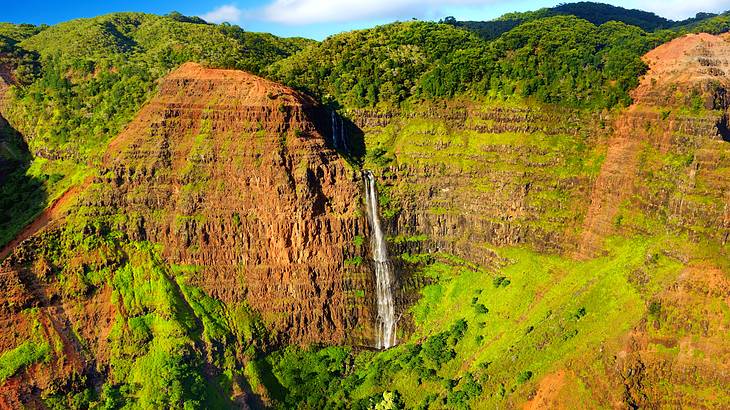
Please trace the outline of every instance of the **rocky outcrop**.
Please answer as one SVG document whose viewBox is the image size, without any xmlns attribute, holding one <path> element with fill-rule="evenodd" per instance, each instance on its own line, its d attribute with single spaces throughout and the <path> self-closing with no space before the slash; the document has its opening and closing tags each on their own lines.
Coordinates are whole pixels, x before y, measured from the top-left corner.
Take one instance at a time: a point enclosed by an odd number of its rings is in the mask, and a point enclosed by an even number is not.
<svg viewBox="0 0 730 410">
<path fill-rule="evenodd" d="M 730 345 L 726 337 L 728 326 L 723 311 L 730 303 L 730 282 L 725 274 L 717 267 L 703 263 L 696 263 L 683 270 L 676 282 L 660 293 L 650 303 L 651 307 L 646 318 L 626 336 L 619 351 L 605 359 L 612 372 L 615 384 L 624 387 L 622 402 L 631 408 L 662 407 L 695 408 L 724 408 L 730 397 L 725 387 L 730 383 Z M 670 395 L 662 386 L 663 382 L 675 387 Z M 717 394 L 705 395 L 701 391 L 713 391 Z"/>
<path fill-rule="evenodd" d="M 606 124 L 608 115 L 600 113 L 591 114 L 572 110 L 543 107 L 527 108 L 474 107 L 455 104 L 452 108 L 457 114 L 442 115 L 446 110 L 429 108 L 395 117 L 364 111 L 354 112 L 353 123 L 365 126 L 366 141 L 373 151 L 383 141 L 394 141 L 388 153 L 392 158 L 382 171 L 381 180 L 391 188 L 389 192 L 398 208 L 392 219 L 390 232 L 394 235 L 426 235 L 429 239 L 425 249 L 446 251 L 485 265 L 491 264 L 490 246 L 528 244 L 544 251 L 561 252 L 573 246 L 586 208 L 597 155 L 592 149 L 602 143 L 609 128 Z"/>
<path fill-rule="evenodd" d="M 365 233 L 368 225 L 360 213 L 361 186 L 356 175 L 329 147 L 323 131 L 329 117 L 311 98 L 274 83 L 240 71 L 206 69 L 190 62 L 166 77 L 160 85 L 160 92 L 110 146 L 105 167 L 87 197 L 86 207 L 97 217 L 119 218 L 116 225 L 134 240 L 161 244 L 170 263 L 200 267 L 194 282 L 210 295 L 230 304 L 246 302 L 262 314 L 273 330 L 292 343 L 365 343 L 367 334 L 350 332 L 358 326 L 368 328 L 370 316 L 368 299 L 349 297 L 357 290 L 368 293 L 371 281 L 364 268 L 345 269 L 344 260 L 358 254 L 352 238 Z"/>
<path fill-rule="evenodd" d="M 728 38 L 705 34 L 682 37 L 651 52 L 644 58 L 651 67 L 634 94 L 635 104 L 615 113 L 584 111 L 535 106 L 511 107 L 479 106 L 466 102 L 430 103 L 404 111 L 355 110 L 348 113 L 354 124 L 363 130 L 370 153 L 382 149 L 385 154 L 375 161 L 383 165 L 380 175 L 396 205 L 389 225 L 392 235 L 427 235 L 429 240 L 424 249 L 447 251 L 480 263 L 489 263 L 491 246 L 526 244 L 538 250 L 589 258 L 602 253 L 604 239 L 613 234 L 658 234 L 668 232 L 684 235 L 694 241 L 708 240 L 720 245 L 728 243 L 728 151 L 727 74 Z"/>
</svg>

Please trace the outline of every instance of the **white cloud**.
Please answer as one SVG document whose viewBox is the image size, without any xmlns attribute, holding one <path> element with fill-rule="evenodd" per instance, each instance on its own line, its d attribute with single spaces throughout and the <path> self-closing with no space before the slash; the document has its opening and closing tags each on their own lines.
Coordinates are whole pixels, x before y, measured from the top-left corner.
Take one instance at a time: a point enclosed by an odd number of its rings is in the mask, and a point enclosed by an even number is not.
<svg viewBox="0 0 730 410">
<path fill-rule="evenodd" d="M 694 0 L 690 1 L 686 0 L 642 0 L 633 2 L 632 6 L 641 9 L 651 11 L 659 15 L 670 19 L 681 20 L 689 17 L 693 17 L 699 12 L 722 12 L 730 10 L 730 2 L 727 0 Z M 620 5 L 620 2 L 614 2 L 614 4 Z"/>
<path fill-rule="evenodd" d="M 499 0 L 271 0 L 268 4 L 259 9 L 243 11 L 231 4 L 222 6 L 202 16 L 205 20 L 213 22 L 237 22 L 243 17 L 252 17 L 266 21 L 290 25 L 298 25 L 322 23 L 338 23 L 386 19 L 390 20 L 416 18 L 438 19 L 448 15 L 458 15 L 462 18 L 472 15 L 477 19 L 482 19 L 475 16 L 491 15 L 498 9 L 503 12 L 510 11 L 508 5 L 514 4 L 515 9 L 530 9 L 525 1 Z M 698 12 L 720 12 L 730 8 L 730 0 L 603 0 L 614 5 L 651 11 L 661 16 L 677 20 L 692 17 Z M 549 0 L 537 0 L 533 9 L 552 5 Z"/>
<path fill-rule="evenodd" d="M 200 16 L 203 19 L 208 22 L 215 23 L 229 22 L 230 23 L 239 23 L 244 12 L 233 4 L 229 4 L 227 5 L 223 5 L 212 10 Z"/>
<path fill-rule="evenodd" d="M 303 24 L 341 22 L 360 21 L 369 19 L 388 18 L 392 19 L 405 18 L 442 17 L 443 11 L 450 7 L 459 6 L 482 6 L 496 2 L 496 0 L 275 0 L 263 9 L 263 18 L 269 21 L 286 24 Z"/>
</svg>

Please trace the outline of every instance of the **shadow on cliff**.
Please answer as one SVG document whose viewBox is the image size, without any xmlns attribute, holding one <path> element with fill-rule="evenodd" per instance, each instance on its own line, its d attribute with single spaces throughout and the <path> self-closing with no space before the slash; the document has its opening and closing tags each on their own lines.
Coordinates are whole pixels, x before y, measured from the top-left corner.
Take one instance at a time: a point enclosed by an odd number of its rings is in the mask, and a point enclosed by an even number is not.
<svg viewBox="0 0 730 410">
<path fill-rule="evenodd" d="M 55 177 L 40 178 L 27 175 L 32 159 L 27 145 L 21 135 L 0 115 L 0 248 L 8 243 L 45 208 L 48 198 L 44 183 L 46 179 Z"/>
<path fill-rule="evenodd" d="M 364 162 L 364 158 L 366 154 L 366 147 L 364 137 L 364 131 L 359 128 L 356 124 L 349 119 L 343 118 L 344 129 L 346 130 L 345 136 L 347 140 L 349 148 L 348 158 L 359 166 L 362 166 Z"/>
<path fill-rule="evenodd" d="M 254 365 L 260 377 L 260 381 L 270 396 L 270 398 L 283 403 L 288 395 L 287 389 L 281 384 L 273 373 L 273 369 L 270 363 L 263 359 L 260 359 L 253 362 Z M 266 406 L 261 398 L 253 393 L 248 400 L 248 404 L 254 409 L 264 409 Z"/>
<path fill-rule="evenodd" d="M 718 133 L 722 139 L 727 142 L 730 142 L 730 117 L 727 113 L 717 122 L 717 129 Z"/>
<path fill-rule="evenodd" d="M 364 131 L 359 128 L 355 123 L 348 118 L 337 115 L 336 120 L 332 117 L 332 112 L 344 107 L 331 105 L 317 111 L 314 123 L 317 130 L 320 134 L 327 137 L 327 143 L 328 147 L 336 150 L 351 163 L 359 167 L 363 165 L 366 152 L 366 148 L 364 138 Z M 337 137 L 334 133 L 341 129 L 343 134 L 339 137 L 344 139 L 344 146 L 335 142 Z M 337 125 L 333 127 L 333 120 L 338 121 Z"/>
</svg>

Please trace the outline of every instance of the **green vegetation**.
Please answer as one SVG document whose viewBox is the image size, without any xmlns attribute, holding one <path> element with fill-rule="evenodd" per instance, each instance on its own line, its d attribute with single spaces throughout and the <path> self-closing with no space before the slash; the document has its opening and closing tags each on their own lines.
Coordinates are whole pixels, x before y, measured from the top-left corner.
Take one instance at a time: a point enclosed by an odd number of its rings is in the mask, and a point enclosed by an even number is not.
<svg viewBox="0 0 730 410">
<path fill-rule="evenodd" d="M 2 186 L 8 200 L 0 209 L 13 222 L 0 228 L 0 243 L 6 242 L 64 188 L 75 184 L 98 163 L 108 141 L 120 131 L 151 95 L 156 80 L 184 61 L 197 61 L 213 67 L 229 67 L 263 73 L 314 94 L 326 102 L 351 108 L 407 106 L 429 100 L 462 96 L 495 99 L 528 99 L 575 107 L 608 107 L 630 103 L 629 93 L 646 67 L 639 58 L 645 51 L 685 31 L 723 32 L 730 28 L 730 16 L 705 15 L 673 25 L 675 31 L 644 32 L 666 26 L 666 21 L 647 13 L 591 3 L 580 3 L 526 13 L 513 13 L 496 20 L 505 29 L 486 40 L 459 27 L 459 23 L 447 18 L 446 24 L 418 22 L 397 23 L 333 36 L 321 43 L 300 39 L 282 39 L 268 34 L 248 33 L 236 26 L 206 24 L 202 20 L 173 13 L 163 17 L 138 13 L 117 13 L 50 26 L 0 24 L 0 46 L 6 52 L 2 57 L 21 84 L 13 89 L 8 115 L 11 124 L 28 140 L 28 150 L 46 158 L 62 158 L 77 165 L 73 170 L 28 175 L 20 168 Z M 382 168 L 394 158 L 375 149 L 366 154 Z"/>
<path fill-rule="evenodd" d="M 573 106 L 609 107 L 630 102 L 629 91 L 634 88 L 645 67 L 640 58 L 646 51 L 666 40 L 666 35 L 649 34 L 638 27 L 612 21 L 598 26 L 577 17 L 559 15 L 530 20 L 502 34 L 493 41 L 488 42 L 448 24 L 418 22 L 398 23 L 332 36 L 320 44 L 311 46 L 291 57 L 276 63 L 267 72 L 276 79 L 304 90 L 324 99 L 352 108 L 398 106 L 412 100 L 453 97 L 464 94 L 494 97 L 533 97 L 542 102 Z"/>
<path fill-rule="evenodd" d="M 109 141 L 122 130 L 154 92 L 156 80 L 183 62 L 196 61 L 214 67 L 235 68 L 258 72 L 275 61 L 290 55 L 311 42 L 303 39 L 282 39 L 269 34 L 249 33 L 236 26 L 207 24 L 175 13 L 168 16 L 157 16 L 138 13 L 118 13 L 87 19 L 74 20 L 49 27 L 0 23 L 0 63 L 10 67 L 19 83 L 11 89 L 11 100 L 6 113 L 12 129 L 0 121 L 0 217 L 0 245 L 7 243 L 50 202 L 71 186 L 76 185 L 97 165 Z M 3 168 L 6 147 L 14 147 L 13 160 L 7 171 Z M 6 134 L 15 134 L 14 129 L 23 135 L 27 144 L 20 142 L 9 143 Z"/>
<path fill-rule="evenodd" d="M 575 3 L 564 3 L 554 7 L 540 9 L 535 11 L 508 13 L 494 20 L 488 21 L 458 21 L 452 17 L 445 18 L 442 22 L 474 32 L 484 39 L 491 40 L 524 23 L 547 17 L 562 15 L 578 17 L 594 24 L 599 25 L 612 21 L 619 22 L 638 27 L 648 32 L 653 32 L 663 30 L 671 30 L 679 34 L 692 31 L 701 26 L 709 28 L 716 24 L 719 16 L 711 13 L 698 13 L 695 17 L 680 21 L 673 21 L 642 10 L 627 9 L 607 4 L 591 2 L 577 2 Z M 698 29 L 704 32 L 706 29 Z M 716 33 L 715 31 L 705 31 Z"/>
<path fill-rule="evenodd" d="M 120 232 L 108 231 L 103 222 L 78 215 L 70 219 L 65 231 L 44 237 L 44 246 L 39 249 L 44 259 L 62 268 L 54 275 L 66 297 L 80 301 L 107 285 L 111 286 L 115 316 L 109 336 L 109 369 L 103 389 L 99 392 L 83 389 L 87 382 L 82 378 L 71 391 L 63 389 L 48 397 L 45 404 L 52 408 L 95 408 L 99 406 L 110 408 L 230 408 L 235 380 L 243 377 L 243 357 L 253 359 L 262 345 L 268 343 L 266 330 L 259 316 L 244 304 L 226 306 L 190 283 L 200 270 L 194 266 L 170 266 L 160 258 L 160 248 L 145 242 L 130 242 Z M 48 357 L 50 351 L 47 343 L 28 342 L 0 357 L 3 379 L 13 374 L 21 367 Z M 83 266 L 74 265 L 73 260 L 82 256 L 86 262 Z"/>
<path fill-rule="evenodd" d="M 411 311 L 416 325 L 414 334 L 406 336 L 399 346 L 384 352 L 355 351 L 347 347 L 307 348 L 292 346 L 262 356 L 260 348 L 266 341 L 266 331 L 251 310 L 226 306 L 190 284 L 201 270 L 194 266 L 167 266 L 159 256 L 159 249 L 147 243 L 122 243 L 118 234 L 82 236 L 73 224 L 59 241 L 44 248 L 50 261 L 60 261 L 58 252 L 72 256 L 77 252 L 104 255 L 104 262 L 79 272 L 87 294 L 107 280 L 113 287 L 117 315 L 110 336 L 110 375 L 98 396 L 82 390 L 67 397 L 57 396 L 47 403 L 106 403 L 115 408 L 127 406 L 208 408 L 229 406 L 232 384 L 244 377 L 256 392 L 265 392 L 276 408 L 339 408 L 337 403 L 351 403 L 351 409 L 366 409 L 390 404 L 394 408 L 470 408 L 482 403 L 500 408 L 524 401 L 539 379 L 569 361 L 576 372 L 590 372 L 597 349 L 621 336 L 646 315 L 660 321 L 664 310 L 656 305 L 655 293 L 673 281 L 682 265 L 662 251 L 674 245 L 661 239 L 616 239 L 609 243 L 609 255 L 595 260 L 581 262 L 519 248 L 492 249 L 508 263 L 499 269 L 485 269 L 446 254 L 425 259 L 421 274 L 428 279 L 420 300 Z M 638 270 L 648 271 L 648 281 L 637 287 L 631 276 Z M 585 390 L 576 390 L 582 401 L 593 403 Z M 216 369 L 216 377 L 203 370 L 206 361 Z M 243 352 L 248 361 L 242 363 L 238 352 Z M 71 223 L 88 223 L 79 218 Z M 404 239 L 422 240 L 419 236 Z"/>
<path fill-rule="evenodd" d="M 467 32 L 445 25 L 417 22 L 391 24 L 368 30 L 355 31 L 330 37 L 320 44 L 310 46 L 286 60 L 273 65 L 267 72 L 274 78 L 302 89 L 325 100 L 334 100 L 348 107 L 368 107 L 380 104 L 396 105 L 414 95 L 422 85 L 420 78 L 426 73 L 446 64 L 454 58 L 454 43 L 464 50 L 463 58 L 483 52 L 485 46 L 481 40 Z"/>
<path fill-rule="evenodd" d="M 6 243 L 50 202 L 94 172 L 107 145 L 149 98 L 157 79 L 184 61 L 193 60 L 217 67 L 234 67 L 268 75 L 312 93 L 334 108 L 401 108 L 412 115 L 444 108 L 467 119 L 458 126 L 444 119 L 404 115 L 388 117 L 390 124 L 364 136 L 367 151 L 359 164 L 389 177 L 401 167 L 421 168 L 437 176 L 469 175 L 466 185 L 445 183 L 437 189 L 417 181 L 382 178 L 378 186 L 380 211 L 386 219 L 396 217 L 413 198 L 429 198 L 428 216 L 451 217 L 465 211 L 443 191 L 459 200 L 476 191 L 506 203 L 521 195 L 509 224 L 546 239 L 577 228 L 586 205 L 582 181 L 594 181 L 606 149 L 596 142 L 590 110 L 630 104 L 629 94 L 645 69 L 641 54 L 684 30 L 726 31 L 730 26 L 729 16 L 701 16 L 680 26 L 650 14 L 581 3 L 505 16 L 476 36 L 456 21 L 398 23 L 334 36 L 320 43 L 245 32 L 237 26 L 211 24 L 176 13 L 161 17 L 134 13 L 114 14 L 47 27 L 0 25 L 0 51 L 21 82 L 11 90 L 10 125 L 0 129 L 0 245 Z M 410 269 L 407 286 L 421 287 L 420 298 L 403 317 L 398 347 L 380 352 L 340 346 L 286 346 L 245 301 L 227 304 L 195 285 L 207 281 L 200 266 L 170 265 L 159 245 L 134 241 L 118 230 L 140 218 L 139 214 L 101 216 L 93 205 L 79 206 L 60 229 L 42 233 L 32 255 L 44 269 L 39 281 L 52 285 L 66 307 L 83 306 L 88 297 L 108 289 L 114 309 L 98 379 L 88 380 L 83 375 L 43 397 L 48 408 L 227 408 L 244 394 L 285 409 L 514 408 L 533 396 L 544 377 L 566 368 L 577 376 L 566 381 L 580 408 L 600 405 L 584 383 L 605 376 L 605 367 L 616 366 L 614 353 L 631 329 L 646 328 L 651 349 L 669 357 L 689 354 L 667 341 L 670 336 L 727 324 L 727 307 L 720 297 L 687 313 L 667 302 L 690 255 L 727 270 L 729 262 L 717 243 L 691 240 L 681 234 L 663 237 L 672 220 L 664 208 L 651 214 L 626 205 L 616 216 L 615 227 L 624 237 L 608 238 L 604 256 L 585 262 L 524 247 L 497 247 L 481 242 L 476 231 L 455 239 L 485 250 L 491 261 L 483 267 L 446 253 L 420 254 L 414 248 L 430 249 L 429 234 L 389 236 L 390 243 L 410 250 L 393 263 Z M 674 176 L 697 160 L 694 152 L 669 153 L 645 147 L 639 162 L 648 195 L 672 195 Z M 35 363 L 61 358 L 60 341 L 35 337 L 0 355 L 0 383 Z M 203 123 L 190 148 L 190 161 L 180 172 L 182 202 L 196 202 L 213 184 L 192 158 L 211 154 L 210 123 Z M 682 194 L 681 203 L 702 202 L 711 210 L 724 206 L 705 194 L 701 175 Z M 178 228 L 217 222 L 192 212 L 143 217 L 169 217 Z M 238 228 L 247 227 L 250 215 L 222 214 L 219 219 Z M 693 220 L 688 233 L 704 239 L 716 228 Z M 345 284 L 347 294 L 362 299 L 371 291 L 355 281 Z M 535 127 L 528 132 L 494 119 L 496 114 Z M 345 255 L 346 272 L 366 264 L 361 256 Z M 366 237 L 357 235 L 347 247 L 365 248 Z M 699 317 L 709 312 L 707 321 L 688 321 L 684 315 Z M 698 394 L 724 398 L 710 387 Z M 304 173 L 308 163 L 302 160 L 293 172 Z M 699 94 L 691 111 L 702 113 Z M 670 25 L 675 31 L 646 32 Z M 496 222 L 484 211 L 482 224 Z M 13 127 L 26 135 L 27 147 Z M 28 277 L 40 268 L 28 265 Z M 147 192 L 128 192 L 128 199 Z"/>
<path fill-rule="evenodd" d="M 568 187 L 565 181 L 575 178 L 596 178 L 603 158 L 603 151 L 588 140 L 590 133 L 584 127 L 592 121 L 578 112 L 559 109 L 527 110 L 515 105 L 514 111 L 543 132 L 498 132 L 492 120 L 483 120 L 478 112 L 467 116 L 463 129 L 443 119 L 422 117 L 394 119 L 386 126 L 365 134 L 365 143 L 369 152 L 381 150 L 390 160 L 382 172 L 389 172 L 388 167 L 426 168 L 436 170 L 442 175 L 456 178 L 464 174 L 470 175 L 468 184 L 454 187 L 447 193 L 429 193 L 429 185 L 410 177 L 381 180 L 390 182 L 379 185 L 381 213 L 389 216 L 423 198 L 429 198 L 431 211 L 434 215 L 457 215 L 464 211 L 464 203 L 448 199 L 456 195 L 463 198 L 478 198 L 486 192 L 493 196 L 495 202 L 512 203 L 514 193 L 524 191 L 524 184 L 530 184 L 530 190 L 525 195 L 525 202 L 539 213 L 541 217 L 520 219 L 520 223 L 544 232 L 561 232 L 580 223 L 583 195 Z M 363 165 L 365 169 L 380 169 L 379 162 L 366 154 Z M 393 237 L 395 243 L 418 241 L 419 237 Z M 502 108 L 486 105 L 482 109 L 486 115 Z M 485 214 L 480 216 L 486 223 L 499 215 Z M 457 113 L 462 107 L 453 103 L 450 109 Z M 421 109 L 426 112 L 433 107 L 425 103 Z M 484 127 L 485 131 L 473 131 L 470 127 Z M 575 123 L 568 124 L 565 118 L 575 118 Z M 581 128 L 578 133 L 569 130 Z"/>
<path fill-rule="evenodd" d="M 38 343 L 31 341 L 26 341 L 14 349 L 3 352 L 0 356 L 0 383 L 4 382 L 7 378 L 13 375 L 19 370 L 28 365 L 41 361 L 47 357 L 51 349 L 47 342 Z"/>
<path fill-rule="evenodd" d="M 611 21 L 616 21 L 635 26 L 647 31 L 652 31 L 669 28 L 675 23 L 667 19 L 650 12 L 639 10 L 631 10 L 607 4 L 588 2 L 578 2 L 558 5 L 550 10 L 557 14 L 562 14 L 575 16 L 587 20 L 594 24 L 599 25 Z"/>
<path fill-rule="evenodd" d="M 656 252 L 670 245 L 662 240 L 637 238 L 632 240 L 618 239 L 609 244 L 609 256 L 586 262 L 539 254 L 520 248 L 495 249 L 500 255 L 513 262 L 496 272 L 461 263 L 458 259 L 445 254 L 425 267 L 423 273 L 433 281 L 422 290 L 422 299 L 411 309 L 417 325 L 417 331 L 397 347 L 384 352 L 354 352 L 344 348 L 306 349 L 291 347 L 267 357 L 271 372 L 269 385 L 282 408 L 337 408 L 337 403 L 350 402 L 353 409 L 371 408 L 382 400 L 384 393 L 396 392 L 406 408 L 429 408 L 512 407 L 525 400 L 535 386 L 533 381 L 570 361 L 575 372 L 593 372 L 593 361 L 600 346 L 612 343 L 646 315 L 657 315 L 657 308 L 647 303 L 653 292 L 676 278 L 681 264 Z M 650 283 L 640 289 L 632 283 L 631 274 L 637 269 L 651 270 Z M 478 306 L 490 305 L 489 314 L 467 308 L 470 304 Z M 591 404 L 593 399 L 583 391 L 577 390 L 578 399 Z M 502 286 L 508 276 L 512 285 Z"/>
<path fill-rule="evenodd" d="M 448 98 L 463 94 L 494 97 L 533 97 L 542 102 L 579 107 L 608 107 L 630 104 L 629 91 L 635 87 L 645 67 L 640 57 L 650 49 L 687 31 L 723 32 L 729 29 L 727 16 L 702 15 L 684 22 L 672 22 L 650 13 L 595 3 L 574 3 L 527 13 L 512 13 L 492 22 L 458 22 L 448 17 L 443 24 L 419 22 L 395 23 L 370 29 L 339 34 L 273 65 L 267 72 L 274 78 L 313 94 L 324 100 L 352 108 L 401 106 L 408 101 L 437 98 Z M 461 26 L 476 31 L 485 41 L 460 31 Z M 673 31 L 658 29 L 672 27 Z"/>
<path fill-rule="evenodd" d="M 4 121 L 0 118 L 0 247 L 11 240 L 18 231 L 38 213 L 45 207 L 46 194 L 44 180 L 27 174 L 31 161 L 31 157 L 21 136 Z M 44 174 L 47 179 L 51 177 Z"/>
<path fill-rule="evenodd" d="M 16 88 L 14 108 L 10 120 L 29 140 L 32 151 L 43 146 L 46 150 L 70 152 L 84 159 L 94 159 L 105 147 L 105 142 L 117 134 L 139 109 L 154 89 L 154 81 L 183 62 L 196 61 L 214 67 L 235 68 L 258 72 L 276 60 L 291 55 L 307 42 L 299 39 L 285 40 L 268 34 L 248 33 L 236 26 L 202 24 L 171 16 L 162 17 L 137 13 L 117 13 L 89 19 L 81 19 L 55 25 L 21 41 L 17 46 L 37 54 L 42 64 L 38 80 L 27 86 Z"/>
<path fill-rule="evenodd" d="M 219 301 L 211 298 L 199 289 L 186 283 L 195 269 L 167 267 L 149 244 L 139 243 L 128 249 L 130 261 L 114 272 L 112 281 L 120 308 L 126 315 L 118 315 L 110 336 L 112 352 L 111 362 L 110 389 L 104 395 L 107 400 L 112 397 L 121 408 L 125 404 L 147 408 L 173 407 L 196 408 L 229 407 L 230 378 L 239 371 L 234 348 L 246 350 L 247 346 L 238 343 L 261 343 L 264 339 L 260 336 L 262 327 L 254 316 L 244 308 L 230 310 Z M 208 360 L 221 374 L 217 379 L 202 369 L 206 350 L 211 356 Z"/>
<path fill-rule="evenodd" d="M 630 101 L 628 92 L 638 85 L 638 78 L 646 69 L 640 57 L 658 43 L 639 28 L 616 22 L 612 22 L 597 26 L 575 17 L 559 16 L 528 22 L 504 34 L 493 43 L 493 67 L 490 82 L 490 90 L 503 90 L 507 93 L 513 91 L 524 97 L 535 95 L 539 101 L 574 106 L 588 104 L 600 106 L 628 105 Z"/>
</svg>

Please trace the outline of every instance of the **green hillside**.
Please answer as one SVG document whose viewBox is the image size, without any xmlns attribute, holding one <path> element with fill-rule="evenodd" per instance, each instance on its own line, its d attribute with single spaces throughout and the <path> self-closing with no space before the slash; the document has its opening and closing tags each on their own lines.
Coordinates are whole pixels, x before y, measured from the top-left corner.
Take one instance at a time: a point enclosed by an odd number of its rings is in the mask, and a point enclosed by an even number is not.
<svg viewBox="0 0 730 410">
<path fill-rule="evenodd" d="M 533 98 L 540 102 L 577 107 L 607 107 L 630 104 L 628 94 L 645 68 L 639 57 L 668 37 L 646 33 L 638 27 L 613 22 L 598 26 L 575 17 L 556 16 L 534 20 L 505 33 L 494 41 L 487 42 L 447 24 L 419 22 L 399 23 L 333 36 L 273 65 L 267 72 L 273 78 L 311 93 L 325 100 L 332 100 L 345 107 L 392 107 L 421 99 L 450 98 L 460 95 L 482 98 Z"/>
<path fill-rule="evenodd" d="M 550 8 L 544 8 L 536 11 L 508 13 L 490 21 L 458 21 L 452 17 L 445 18 L 443 22 L 471 31 L 483 38 L 489 40 L 495 39 L 504 33 L 524 23 L 538 19 L 552 16 L 563 15 L 574 16 L 598 25 L 613 21 L 619 22 L 638 27 L 648 32 L 653 32 L 663 30 L 669 30 L 680 33 L 693 32 L 714 32 L 714 30 L 707 31 L 711 25 L 719 24 L 717 17 L 723 17 L 710 13 L 698 13 L 695 17 L 680 21 L 673 21 L 642 10 L 628 9 L 603 3 L 589 2 L 578 2 L 576 3 L 566 3 Z"/>
</svg>

